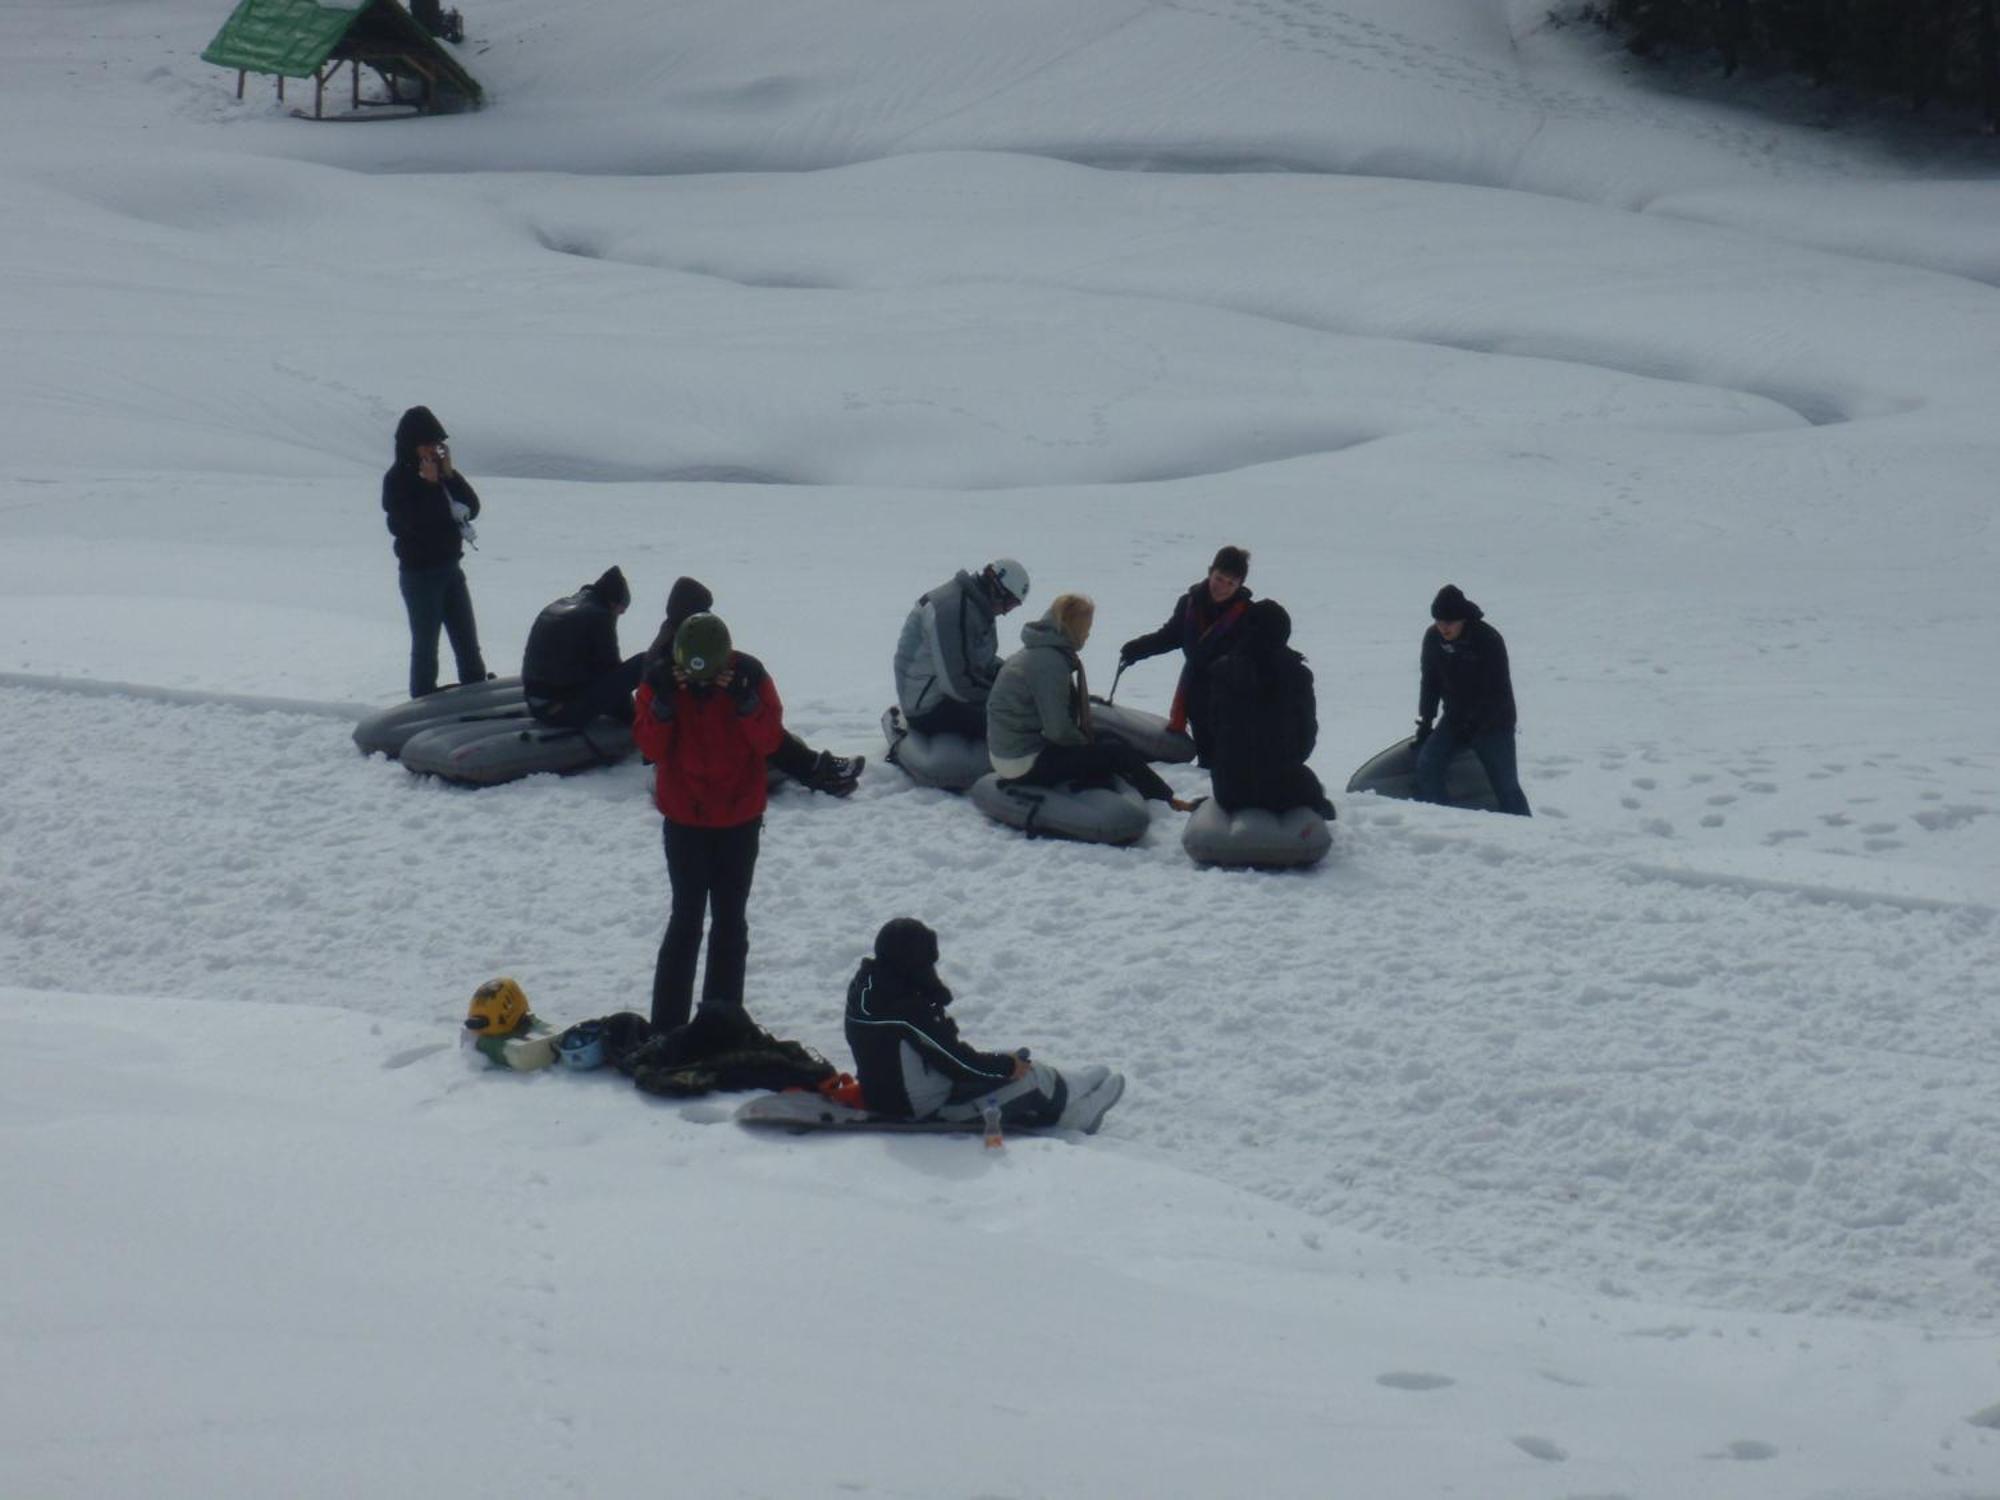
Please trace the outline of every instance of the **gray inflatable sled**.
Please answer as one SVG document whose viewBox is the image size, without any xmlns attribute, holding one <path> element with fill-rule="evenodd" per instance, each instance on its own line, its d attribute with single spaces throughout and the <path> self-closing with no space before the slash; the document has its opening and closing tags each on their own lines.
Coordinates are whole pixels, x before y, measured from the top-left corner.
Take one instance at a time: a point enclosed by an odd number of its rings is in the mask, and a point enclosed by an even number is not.
<svg viewBox="0 0 2000 1500">
<path fill-rule="evenodd" d="M 583 729 L 554 727 L 538 723 L 528 712 L 519 677 L 448 689 L 394 707 L 363 720 L 352 733 L 359 748 L 400 758 L 409 770 L 472 785 L 495 785 L 543 772 L 568 773 L 616 763 L 629 755 L 634 747 L 629 728 L 599 720 Z"/>
<path fill-rule="evenodd" d="M 1183 848 L 1196 863 L 1231 868 L 1299 868 L 1317 864 L 1329 850 L 1332 840 L 1331 826 L 1312 808 L 1298 807 L 1279 814 L 1256 808 L 1229 814 L 1212 796 L 1191 815 L 1183 835 Z"/>
<path fill-rule="evenodd" d="M 1135 750 L 1150 762 L 1180 764 L 1192 762 L 1196 756 L 1196 745 L 1190 736 L 1170 729 L 1166 717 L 1093 698 L 1091 705 L 1092 728 L 1098 738 L 1119 741 Z"/>
<path fill-rule="evenodd" d="M 1120 779 L 1114 789 L 1034 786 L 1004 780 L 990 772 L 972 786 L 969 799 L 991 819 L 1026 832 L 1031 838 L 1047 836 L 1114 845 L 1129 845 L 1141 839 L 1150 825 L 1150 813 L 1143 798 Z"/>
<path fill-rule="evenodd" d="M 985 741 L 955 734 L 931 734 L 910 730 L 905 724 L 899 707 L 892 705 L 882 717 L 882 728 L 888 744 L 887 758 L 919 785 L 962 793 L 993 770 Z"/>
<path fill-rule="evenodd" d="M 399 757 L 405 743 L 420 731 L 448 723 L 467 721 L 476 717 L 490 721 L 527 714 L 521 678 L 511 677 L 445 689 L 421 698 L 412 699 L 362 719 L 353 731 L 353 740 L 362 751 Z"/>
<path fill-rule="evenodd" d="M 751 1098 L 738 1108 L 734 1119 L 745 1126 L 783 1129 L 795 1133 L 819 1130 L 868 1130 L 892 1132 L 965 1134 L 984 1132 L 983 1109 L 975 1101 L 920 1120 L 884 1115 L 834 1102 L 813 1091 L 790 1090 Z M 1036 1075 L 1061 1074 L 1066 1090 L 1062 1111 L 1054 1121 L 1047 1120 L 1041 1083 L 1028 1096 L 1006 1100 L 1001 1107 L 1004 1131 L 1071 1130 L 1093 1135 L 1126 1086 L 1123 1075 L 1102 1066 L 1057 1069 L 1037 1063 Z"/>
<path fill-rule="evenodd" d="M 1346 787 L 1348 793 L 1372 792 L 1385 797 L 1409 800 L 1415 797 L 1416 744 L 1413 736 L 1391 746 L 1364 763 L 1352 776 Z M 1448 805 L 1497 812 L 1498 802 L 1482 765 L 1470 748 L 1462 748 L 1448 765 L 1445 790 Z"/>
</svg>

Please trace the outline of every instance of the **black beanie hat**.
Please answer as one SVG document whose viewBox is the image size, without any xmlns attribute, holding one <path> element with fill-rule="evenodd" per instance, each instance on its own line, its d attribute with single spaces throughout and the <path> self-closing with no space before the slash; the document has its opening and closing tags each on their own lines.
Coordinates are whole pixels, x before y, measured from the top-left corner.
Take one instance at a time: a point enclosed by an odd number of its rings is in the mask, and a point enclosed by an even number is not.
<svg viewBox="0 0 2000 1500">
<path fill-rule="evenodd" d="M 684 576 L 677 579 L 669 593 L 666 608 L 666 620 L 675 626 L 694 614 L 711 611 L 714 601 L 712 594 L 700 581 Z"/>
<path fill-rule="evenodd" d="M 1293 628 L 1290 614 L 1274 600 L 1265 599 L 1257 601 L 1250 606 L 1248 619 L 1252 627 L 1252 639 L 1256 644 L 1267 647 L 1283 646 L 1288 642 Z"/>
<path fill-rule="evenodd" d="M 920 980 L 933 978 L 939 952 L 936 934 L 918 919 L 904 917 L 890 920 L 880 929 L 875 940 L 875 957 L 880 964 L 907 977 Z"/>
<path fill-rule="evenodd" d="M 1211 571 L 1217 571 L 1241 581 L 1247 579 L 1250 562 L 1250 553 L 1245 549 L 1232 545 L 1219 548 L 1211 564 Z"/>
<path fill-rule="evenodd" d="M 1482 618 L 1483 612 L 1454 585 L 1447 584 L 1436 594 L 1431 607 L 1431 617 L 1437 621 L 1475 621 Z"/>
<path fill-rule="evenodd" d="M 602 602 L 615 608 L 625 608 L 631 603 L 631 594 L 628 582 L 618 566 L 612 565 L 591 586 Z"/>
</svg>

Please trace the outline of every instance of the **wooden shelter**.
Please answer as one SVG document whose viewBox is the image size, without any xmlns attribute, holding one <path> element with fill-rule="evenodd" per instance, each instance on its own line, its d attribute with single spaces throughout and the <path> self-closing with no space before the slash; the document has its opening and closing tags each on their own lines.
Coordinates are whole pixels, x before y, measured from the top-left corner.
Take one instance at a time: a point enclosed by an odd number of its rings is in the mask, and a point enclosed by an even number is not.
<svg viewBox="0 0 2000 1500">
<path fill-rule="evenodd" d="M 477 80 L 396 0 L 354 0 L 348 4 L 323 4 L 316 0 L 242 0 L 201 56 L 207 62 L 238 71 L 237 95 L 242 98 L 247 73 L 276 74 L 280 100 L 287 77 L 315 81 L 313 118 L 323 118 L 326 88 L 344 64 L 352 71 L 352 107 L 355 118 L 372 106 L 429 112 L 479 106 L 483 96 Z M 389 99 L 363 101 L 359 76 L 364 65 L 382 77 L 389 88 Z"/>
</svg>

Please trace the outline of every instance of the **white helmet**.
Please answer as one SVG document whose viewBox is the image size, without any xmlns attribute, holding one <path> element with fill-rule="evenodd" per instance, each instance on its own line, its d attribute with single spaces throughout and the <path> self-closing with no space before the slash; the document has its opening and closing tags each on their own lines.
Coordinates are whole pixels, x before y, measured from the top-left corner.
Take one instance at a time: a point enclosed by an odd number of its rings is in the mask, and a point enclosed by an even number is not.
<svg viewBox="0 0 2000 1500">
<path fill-rule="evenodd" d="M 984 578 L 1017 604 L 1024 601 L 1029 593 L 1030 581 L 1028 571 L 1022 563 L 1013 558 L 999 558 L 989 564 L 984 571 Z"/>
</svg>

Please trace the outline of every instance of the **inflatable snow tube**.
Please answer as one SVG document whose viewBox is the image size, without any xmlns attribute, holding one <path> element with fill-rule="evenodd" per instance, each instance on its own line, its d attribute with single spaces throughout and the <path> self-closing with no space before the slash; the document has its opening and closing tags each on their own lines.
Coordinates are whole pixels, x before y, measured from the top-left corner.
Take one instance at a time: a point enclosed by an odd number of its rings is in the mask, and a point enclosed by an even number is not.
<svg viewBox="0 0 2000 1500">
<path fill-rule="evenodd" d="M 962 793 L 993 770 L 985 741 L 955 734 L 930 734 L 906 728 L 899 707 L 891 706 L 883 715 L 882 726 L 888 745 L 887 758 L 919 785 Z"/>
<path fill-rule="evenodd" d="M 1297 807 L 1280 814 L 1252 808 L 1229 814 L 1211 796 L 1190 817 L 1183 835 L 1183 848 L 1196 863 L 1227 868 L 1299 868 L 1317 864 L 1329 850 L 1332 840 L 1330 824 L 1310 807 Z"/>
<path fill-rule="evenodd" d="M 543 725 L 524 713 L 506 718 L 470 718 L 423 729 L 405 741 L 400 758 L 407 769 L 478 787 L 496 785 L 544 772 L 564 774 L 613 764 L 627 757 L 635 747 L 628 727 L 600 720 L 580 729 Z"/>
<path fill-rule="evenodd" d="M 1003 780 L 991 772 L 974 783 L 969 798 L 987 817 L 1036 837 L 1044 836 L 1115 845 L 1130 845 L 1142 838 L 1150 825 L 1150 814 L 1143 797 L 1120 780 L 1114 789 L 1034 786 Z"/>
<path fill-rule="evenodd" d="M 1416 745 L 1413 737 L 1387 748 L 1362 765 L 1351 777 L 1346 788 L 1348 793 L 1373 792 L 1381 796 L 1407 800 L 1415 798 Z M 1461 748 L 1448 765 L 1445 786 L 1446 802 L 1451 806 L 1498 811 L 1498 801 L 1482 765 L 1470 748 Z"/>
<path fill-rule="evenodd" d="M 408 740 L 421 731 L 447 724 L 482 719 L 491 722 L 501 718 L 526 715 L 527 710 L 521 678 L 511 677 L 450 688 L 399 704 L 362 719 L 353 731 L 353 741 L 364 752 L 399 756 Z"/>
<path fill-rule="evenodd" d="M 1194 761 L 1197 751 L 1191 736 L 1168 728 L 1168 721 L 1162 716 L 1093 698 L 1091 708 L 1092 729 L 1098 738 L 1118 741 L 1137 751 L 1149 762 L 1183 764 Z"/>
</svg>

